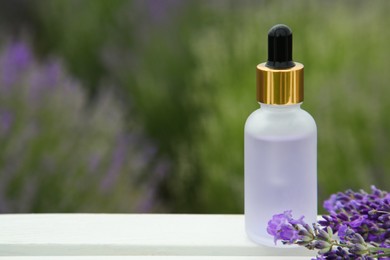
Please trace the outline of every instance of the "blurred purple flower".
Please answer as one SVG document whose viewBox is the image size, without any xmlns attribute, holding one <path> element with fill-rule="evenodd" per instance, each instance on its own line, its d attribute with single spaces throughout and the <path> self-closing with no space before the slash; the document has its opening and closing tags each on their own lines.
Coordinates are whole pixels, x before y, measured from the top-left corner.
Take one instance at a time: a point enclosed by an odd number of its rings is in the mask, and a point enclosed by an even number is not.
<svg viewBox="0 0 390 260">
<path fill-rule="evenodd" d="M 168 167 L 157 159 L 157 147 L 138 130 L 138 126 L 124 129 L 124 113 L 112 94 L 108 92 L 101 94 L 94 105 L 86 106 L 85 93 L 78 82 L 67 75 L 60 61 L 56 60 L 41 63 L 36 61 L 27 44 L 15 42 L 4 46 L 0 51 L 0 94 L 0 138 L 9 138 L 4 134 L 15 129 L 10 145 L 3 150 L 4 162 L 0 174 L 0 212 L 30 212 L 45 205 L 43 210 L 73 210 L 79 207 L 90 210 L 100 210 L 107 206 L 98 200 L 105 197 L 107 191 L 118 192 L 123 195 L 109 198 L 111 210 L 125 212 L 137 210 L 150 211 L 154 208 L 159 185 Z M 78 205 L 77 199 L 52 200 L 52 193 L 70 189 L 73 191 L 67 195 L 76 197 L 90 194 L 92 199 L 82 205 Z M 15 175 L 22 188 L 11 196 L 7 190 L 11 183 L 15 182 Z M 116 115 L 113 124 L 107 125 L 107 115 Z M 66 173 L 51 179 L 58 172 Z M 85 183 L 94 183 L 86 189 Z M 34 196 L 35 190 L 39 190 L 39 196 Z M 19 166 L 23 165 L 27 162 L 28 168 Z M 67 185 L 71 186 L 58 189 L 52 187 L 65 187 Z M 83 147 L 78 146 L 82 141 Z"/>
<path fill-rule="evenodd" d="M 32 55 L 28 46 L 22 42 L 15 42 L 11 44 L 10 44 L 4 56 L 5 58 L 5 63 L 7 66 L 7 68 L 11 68 L 16 70 L 20 70 L 26 68 L 32 61 Z"/>
<path fill-rule="evenodd" d="M 7 48 L 3 56 L 1 67 L 2 74 L 1 75 L 1 84 L 3 84 L 7 87 L 11 85 L 16 81 L 18 77 L 28 66 L 28 65 L 32 63 L 32 55 L 27 45 L 21 42 L 14 42 Z"/>
</svg>

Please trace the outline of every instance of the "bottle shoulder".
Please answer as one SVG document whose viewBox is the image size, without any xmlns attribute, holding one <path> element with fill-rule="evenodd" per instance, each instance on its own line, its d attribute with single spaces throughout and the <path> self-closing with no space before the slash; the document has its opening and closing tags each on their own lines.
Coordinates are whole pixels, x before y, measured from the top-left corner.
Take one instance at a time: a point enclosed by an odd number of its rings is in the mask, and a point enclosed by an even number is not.
<svg viewBox="0 0 390 260">
<path fill-rule="evenodd" d="M 288 136 L 303 136 L 312 135 L 316 136 L 317 130 L 316 124 L 314 118 L 306 111 L 302 109 L 296 109 L 289 111 L 282 112 L 280 111 L 272 111 L 260 108 L 255 111 L 250 115 L 246 121 L 245 126 L 245 133 L 254 136 L 281 136 L 279 135 Z"/>
</svg>

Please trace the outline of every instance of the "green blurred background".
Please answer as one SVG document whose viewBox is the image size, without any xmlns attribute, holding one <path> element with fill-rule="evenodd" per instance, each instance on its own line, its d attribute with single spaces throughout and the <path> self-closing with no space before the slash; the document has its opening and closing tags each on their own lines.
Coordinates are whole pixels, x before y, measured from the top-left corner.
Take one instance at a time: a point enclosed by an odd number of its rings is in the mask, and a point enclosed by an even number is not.
<svg viewBox="0 0 390 260">
<path fill-rule="evenodd" d="M 0 212 L 180 212 L 203 213 L 243 213 L 243 132 L 245 120 L 252 111 L 258 108 L 255 97 L 255 66 L 266 59 L 266 36 L 269 28 L 278 23 L 286 24 L 294 31 L 294 60 L 305 64 L 305 99 L 303 108 L 312 114 L 318 125 L 318 172 L 319 206 L 332 193 L 350 188 L 368 190 L 371 184 L 388 191 L 390 187 L 390 49 L 390 1 L 264 1 L 104 0 L 43 0 L 39 1 L 17 0 L 10 1 L 2 0 L 0 4 L 1 87 L 0 122 L 3 129 L 0 138 Z M 53 59 L 57 67 L 55 80 L 50 81 Z M 47 96 L 44 102 L 31 96 Z M 44 78 L 46 83 L 37 82 L 36 78 Z M 12 73 L 17 77 L 8 79 Z"/>
</svg>

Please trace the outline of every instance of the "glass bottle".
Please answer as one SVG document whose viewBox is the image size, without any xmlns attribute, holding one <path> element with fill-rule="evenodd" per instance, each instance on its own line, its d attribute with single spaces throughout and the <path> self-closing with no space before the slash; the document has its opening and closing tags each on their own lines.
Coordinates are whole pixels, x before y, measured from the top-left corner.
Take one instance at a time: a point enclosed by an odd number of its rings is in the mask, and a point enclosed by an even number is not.
<svg viewBox="0 0 390 260">
<path fill-rule="evenodd" d="M 246 231 L 250 239 L 257 243 L 270 246 L 275 246 L 272 236 L 266 232 L 268 222 L 274 214 L 279 214 L 291 209 L 294 218 L 305 216 L 306 223 L 312 223 L 316 221 L 317 213 L 317 130 L 315 122 L 311 115 L 300 108 L 303 101 L 303 65 L 292 61 L 292 32 L 286 25 L 276 25 L 268 32 L 268 62 L 257 65 L 257 99 L 261 108 L 252 113 L 248 118 L 245 125 L 245 146 L 244 150 L 245 158 L 245 221 Z"/>
</svg>

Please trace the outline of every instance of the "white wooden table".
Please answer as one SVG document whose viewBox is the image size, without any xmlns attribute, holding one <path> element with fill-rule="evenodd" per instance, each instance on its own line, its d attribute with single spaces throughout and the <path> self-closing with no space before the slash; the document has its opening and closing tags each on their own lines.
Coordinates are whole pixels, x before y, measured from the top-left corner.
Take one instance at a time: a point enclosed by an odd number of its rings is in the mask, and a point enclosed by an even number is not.
<svg viewBox="0 0 390 260">
<path fill-rule="evenodd" d="M 293 260 L 298 259 L 310 259 L 315 253 L 302 248 L 292 248 L 282 249 L 260 246 L 253 243 L 246 237 L 244 226 L 244 215 L 192 215 L 170 214 L 25 214 L 13 215 L 0 215 L 0 260 L 6 259 L 19 260 L 48 259 L 72 260 L 77 259 L 128 259 L 153 260 L 157 259 L 170 260 L 203 260 L 207 259 L 230 260 L 234 259 L 243 260 L 266 259 L 270 260 L 285 259 Z"/>
</svg>

